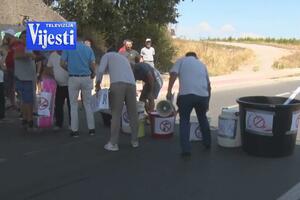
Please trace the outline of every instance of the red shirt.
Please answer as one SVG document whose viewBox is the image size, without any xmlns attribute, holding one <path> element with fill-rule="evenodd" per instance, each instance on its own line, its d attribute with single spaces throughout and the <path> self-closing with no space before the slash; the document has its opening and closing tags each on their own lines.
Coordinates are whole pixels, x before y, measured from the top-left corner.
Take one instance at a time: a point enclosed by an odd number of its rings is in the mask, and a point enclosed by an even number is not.
<svg viewBox="0 0 300 200">
<path fill-rule="evenodd" d="M 122 53 L 126 52 L 126 48 L 125 45 L 121 47 L 118 52 L 121 53 Z"/>
<path fill-rule="evenodd" d="M 9 47 L 5 62 L 6 66 L 8 70 L 12 70 L 13 72 L 14 68 L 14 55 L 16 48 L 19 48 L 21 42 L 20 41 L 16 41 L 12 43 Z"/>
</svg>

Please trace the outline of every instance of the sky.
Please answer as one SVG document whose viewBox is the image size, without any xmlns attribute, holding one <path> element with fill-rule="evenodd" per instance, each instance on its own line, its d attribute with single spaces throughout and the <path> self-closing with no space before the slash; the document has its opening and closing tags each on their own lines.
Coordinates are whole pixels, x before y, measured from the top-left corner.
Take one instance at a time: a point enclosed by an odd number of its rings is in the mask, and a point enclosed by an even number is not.
<svg viewBox="0 0 300 200">
<path fill-rule="evenodd" d="M 248 36 L 255 37 L 295 38 L 300 39 L 300 0 L 193 0 L 186 0 L 180 3 L 177 8 L 180 15 L 178 22 L 174 27 L 176 32 L 176 36 L 188 39 L 199 39 L 211 37 L 244 37 Z"/>
</svg>

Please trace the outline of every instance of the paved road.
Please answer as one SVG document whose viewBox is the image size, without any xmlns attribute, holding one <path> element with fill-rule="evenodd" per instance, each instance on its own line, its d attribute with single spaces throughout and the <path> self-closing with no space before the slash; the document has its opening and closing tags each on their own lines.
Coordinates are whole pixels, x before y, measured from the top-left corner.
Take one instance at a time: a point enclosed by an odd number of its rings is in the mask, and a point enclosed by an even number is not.
<svg viewBox="0 0 300 200">
<path fill-rule="evenodd" d="M 78 139 L 69 138 L 67 131 L 54 132 L 48 131 L 28 135 L 21 131 L 18 120 L 5 124 L 0 124 L 0 200 L 24 199 L 29 200 L 64 200 L 68 199 L 77 200 L 85 199 L 92 200 L 100 200 L 104 199 L 115 200 L 155 199 L 194 200 L 213 200 L 217 199 L 240 200 L 268 200 L 276 199 L 300 181 L 299 167 L 300 163 L 300 146 L 297 145 L 294 155 L 286 158 L 268 159 L 249 156 L 240 149 L 225 149 L 217 146 L 215 136 L 217 131 L 213 131 L 213 147 L 211 151 L 204 151 L 199 143 L 193 144 L 193 153 L 191 161 L 183 161 L 179 156 L 180 152 L 177 135 L 169 140 L 154 140 L 148 134 L 141 142 L 141 148 L 134 150 L 129 145 L 129 136 L 121 136 L 120 151 L 115 153 L 105 152 L 102 148 L 109 135 L 109 130 L 101 125 L 101 117 L 97 114 L 97 135 L 91 138 L 84 131 Z M 292 91 L 298 85 L 298 81 L 293 81 L 266 86 L 244 89 L 229 90 L 214 93 L 211 105 L 211 115 L 213 119 L 212 125 L 214 125 L 221 107 L 235 104 L 235 99 L 240 96 L 251 95 L 273 95 Z"/>
</svg>

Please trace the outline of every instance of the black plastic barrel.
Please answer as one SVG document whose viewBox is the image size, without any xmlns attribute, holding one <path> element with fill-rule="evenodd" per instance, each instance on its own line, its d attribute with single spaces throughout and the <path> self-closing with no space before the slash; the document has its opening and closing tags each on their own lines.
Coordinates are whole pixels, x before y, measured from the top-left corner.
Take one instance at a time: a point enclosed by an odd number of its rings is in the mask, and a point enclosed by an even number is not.
<svg viewBox="0 0 300 200">
<path fill-rule="evenodd" d="M 244 151 L 252 155 L 267 157 L 277 157 L 288 156 L 293 154 L 295 146 L 297 134 L 297 129 L 300 117 L 300 100 L 294 100 L 288 105 L 282 105 L 288 98 L 280 97 L 250 96 L 248 97 L 243 97 L 238 99 L 240 115 L 240 123 L 242 138 L 242 147 Z"/>
</svg>

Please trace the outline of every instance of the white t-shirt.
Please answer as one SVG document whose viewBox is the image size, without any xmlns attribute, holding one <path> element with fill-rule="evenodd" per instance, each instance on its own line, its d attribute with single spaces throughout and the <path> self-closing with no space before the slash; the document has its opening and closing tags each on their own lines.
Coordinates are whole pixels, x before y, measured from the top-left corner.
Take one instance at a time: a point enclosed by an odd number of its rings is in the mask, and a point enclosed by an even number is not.
<svg viewBox="0 0 300 200">
<path fill-rule="evenodd" d="M 54 77 L 56 81 L 59 86 L 67 86 L 68 84 L 68 80 L 69 76 L 67 71 L 62 68 L 60 64 L 61 56 L 56 52 L 52 52 L 48 59 L 47 67 L 53 67 L 53 69 Z"/>
<path fill-rule="evenodd" d="M 148 47 L 143 47 L 141 50 L 141 56 L 142 56 L 144 61 L 152 62 L 154 61 L 155 49 L 153 47 L 147 48 Z"/>
<path fill-rule="evenodd" d="M 97 69 L 97 74 L 96 81 L 102 81 L 102 77 L 106 70 L 109 74 L 111 83 L 115 83 L 120 82 L 127 83 L 135 85 L 135 80 L 131 66 L 127 58 L 124 56 L 118 53 L 114 52 L 111 52 L 104 54 L 102 58 L 99 66 Z"/>
<path fill-rule="evenodd" d="M 191 56 L 178 59 L 170 71 L 171 73 L 174 72 L 178 74 L 179 80 L 179 95 L 195 94 L 196 95 L 205 97 L 209 96 L 208 89 L 208 85 L 209 79 L 207 70 L 205 64 L 204 64 L 200 61 L 194 57 Z"/>
</svg>

